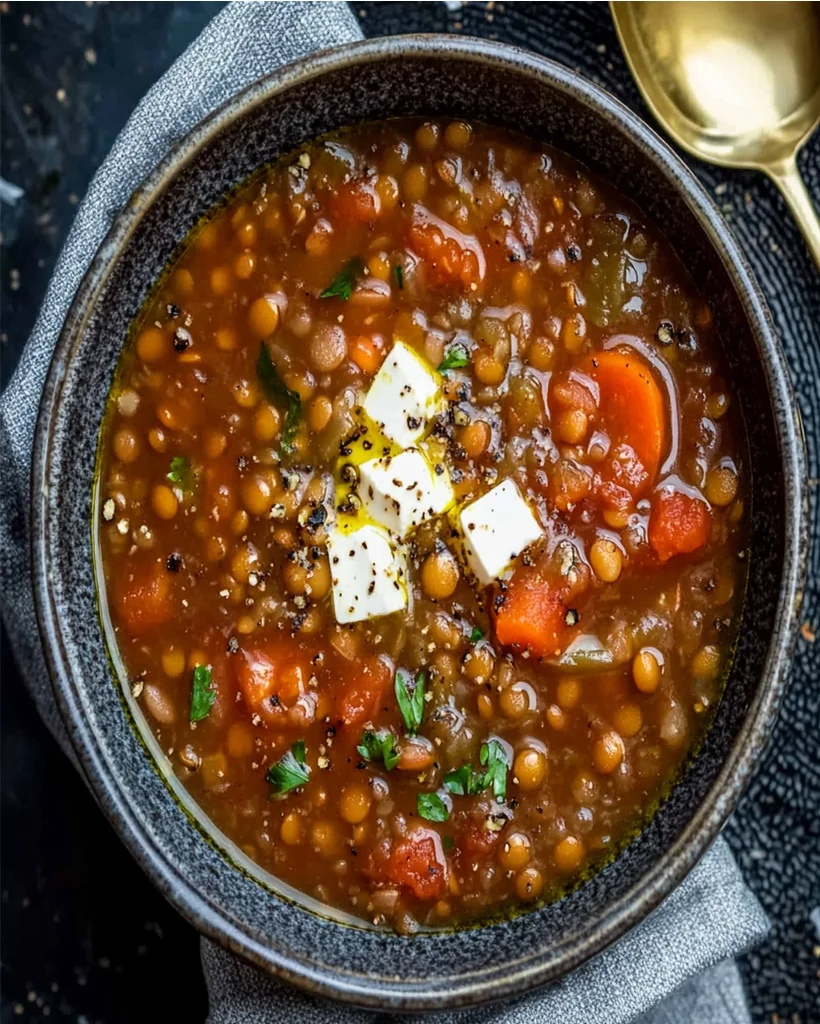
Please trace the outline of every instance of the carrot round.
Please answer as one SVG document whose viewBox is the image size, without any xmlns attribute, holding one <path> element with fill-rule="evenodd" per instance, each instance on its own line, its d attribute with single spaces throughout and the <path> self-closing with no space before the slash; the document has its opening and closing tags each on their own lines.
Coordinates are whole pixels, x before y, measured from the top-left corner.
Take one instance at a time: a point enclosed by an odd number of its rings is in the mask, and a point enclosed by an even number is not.
<svg viewBox="0 0 820 1024">
<path fill-rule="evenodd" d="M 664 398 L 650 367 L 642 358 L 634 353 L 611 350 L 593 354 L 587 361 L 586 372 L 597 382 L 600 394 L 599 409 L 600 417 L 609 434 L 613 446 L 624 442 L 633 449 L 651 480 L 657 475 L 666 437 Z"/>
<path fill-rule="evenodd" d="M 568 630 L 566 621 L 567 609 L 557 587 L 546 580 L 537 571 L 524 569 L 515 574 L 503 594 L 503 600 L 494 612 L 495 631 L 498 642 L 504 646 L 509 646 L 519 651 L 526 651 L 537 657 L 551 657 L 559 653 L 565 646 Z"/>
</svg>

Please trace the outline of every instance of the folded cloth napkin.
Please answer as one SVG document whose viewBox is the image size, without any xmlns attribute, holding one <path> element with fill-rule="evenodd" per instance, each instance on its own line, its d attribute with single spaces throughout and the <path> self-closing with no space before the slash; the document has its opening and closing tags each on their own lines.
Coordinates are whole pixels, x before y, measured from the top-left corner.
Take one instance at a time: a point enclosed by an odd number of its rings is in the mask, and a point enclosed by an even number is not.
<svg viewBox="0 0 820 1024">
<path fill-rule="evenodd" d="M 142 100 L 93 180 L 60 257 L 33 332 L 17 370 L 0 402 L 0 564 L 4 617 L 19 664 L 41 714 L 69 757 L 73 755 L 55 708 L 35 622 L 28 562 L 30 459 L 40 393 L 58 334 L 75 291 L 110 223 L 143 178 L 182 134 L 240 88 L 272 69 L 309 52 L 362 38 L 357 22 L 346 3 L 230 3 Z M 519 1002 L 458 1015 L 463 1022 L 607 1024 L 638 1020 L 645 1024 L 737 1024 L 750 1020 L 733 956 L 751 947 L 767 933 L 769 920 L 744 882 L 727 846 L 720 838 L 691 874 L 652 916 L 612 947 L 558 983 Z M 207 940 L 202 941 L 202 960 L 209 991 L 211 1024 L 289 1020 L 309 1024 L 374 1021 L 378 1015 L 315 1000 L 264 975 Z M 442 1023 L 458 1016 L 444 1013 L 430 1018 Z"/>
</svg>

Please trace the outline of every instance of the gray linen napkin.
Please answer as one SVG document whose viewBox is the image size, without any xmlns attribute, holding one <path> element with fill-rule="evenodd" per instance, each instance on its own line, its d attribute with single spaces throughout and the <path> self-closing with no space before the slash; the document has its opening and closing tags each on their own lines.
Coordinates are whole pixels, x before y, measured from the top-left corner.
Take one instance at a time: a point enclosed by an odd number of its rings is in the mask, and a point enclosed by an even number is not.
<svg viewBox="0 0 820 1024">
<path fill-rule="evenodd" d="M 30 458 L 40 393 L 60 328 L 77 287 L 111 221 L 138 184 L 178 138 L 232 94 L 271 69 L 311 51 L 361 38 L 361 31 L 346 3 L 234 3 L 225 8 L 142 100 L 89 187 L 52 278 L 38 320 L 16 372 L 0 402 L 0 581 L 3 597 L 3 615 L 19 663 L 40 713 L 69 757 L 74 756 L 54 706 L 33 611 L 28 548 Z M 641 1024 L 743 1024 L 750 1021 L 734 957 L 764 937 L 770 924 L 754 895 L 748 890 L 726 844 L 720 838 L 686 880 L 647 921 L 598 957 L 549 989 L 514 1004 L 459 1015 L 463 1024 L 523 1024 L 558 1021 L 564 1024 L 612 1024 L 640 1019 Z M 202 940 L 202 959 L 209 991 L 211 1024 L 287 1021 L 314 1024 L 373 1021 L 377 1016 L 310 998 L 252 969 L 209 941 Z M 449 1014 L 431 1017 L 440 1024 L 457 1016 Z"/>
</svg>

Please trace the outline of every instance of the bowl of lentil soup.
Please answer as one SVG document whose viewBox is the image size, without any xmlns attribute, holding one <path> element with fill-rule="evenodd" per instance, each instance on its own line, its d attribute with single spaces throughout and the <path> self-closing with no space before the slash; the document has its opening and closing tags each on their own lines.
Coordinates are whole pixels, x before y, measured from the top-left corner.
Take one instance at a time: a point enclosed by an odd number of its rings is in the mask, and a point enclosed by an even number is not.
<svg viewBox="0 0 820 1024">
<path fill-rule="evenodd" d="M 35 465 L 35 588 L 56 694 L 95 793 L 151 877 L 200 928 L 258 964 L 312 990 L 366 1005 L 413 1009 L 478 1003 L 547 983 L 601 949 L 652 909 L 698 859 L 733 806 L 761 751 L 781 692 L 800 577 L 801 449 L 782 360 L 756 289 L 720 218 L 686 169 L 630 112 L 579 76 L 531 55 L 484 41 L 428 38 L 372 41 L 310 58 L 257 83 L 192 132 L 146 182 L 115 224 L 70 311 L 43 400 Z"/>
</svg>

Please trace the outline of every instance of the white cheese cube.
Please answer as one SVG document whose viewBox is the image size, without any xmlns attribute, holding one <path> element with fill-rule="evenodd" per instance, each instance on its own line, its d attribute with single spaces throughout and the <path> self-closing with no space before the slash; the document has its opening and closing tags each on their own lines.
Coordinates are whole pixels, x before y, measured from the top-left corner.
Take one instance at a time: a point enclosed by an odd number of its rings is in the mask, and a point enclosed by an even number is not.
<svg viewBox="0 0 820 1024">
<path fill-rule="evenodd" d="M 518 555 L 528 546 L 541 538 L 544 532 L 513 481 L 506 480 L 463 509 L 459 517 L 465 556 L 471 570 L 481 584 L 488 585 L 504 573 Z"/>
<path fill-rule="evenodd" d="M 409 448 L 399 454 L 366 461 L 359 467 L 360 477 L 359 495 L 371 517 L 402 539 L 426 519 L 442 514 L 453 501 L 454 495 L 446 467 L 442 464 L 433 465 L 418 448 Z"/>
<path fill-rule="evenodd" d="M 373 381 L 363 403 L 364 411 L 380 428 L 387 437 L 403 448 L 409 447 L 419 440 L 425 431 L 429 420 L 438 410 L 440 402 L 440 390 L 438 376 L 420 356 L 402 342 L 396 342 Z"/>
<path fill-rule="evenodd" d="M 385 530 L 370 524 L 355 530 L 333 529 L 328 536 L 328 549 L 332 579 L 332 590 L 335 616 L 340 625 L 386 615 L 405 609 L 407 604 L 406 565 L 404 556 Z"/>
</svg>

